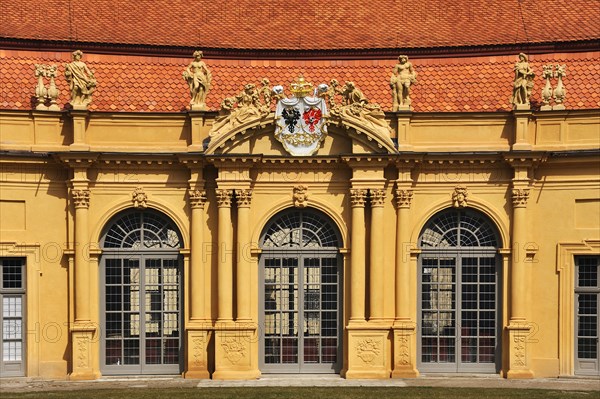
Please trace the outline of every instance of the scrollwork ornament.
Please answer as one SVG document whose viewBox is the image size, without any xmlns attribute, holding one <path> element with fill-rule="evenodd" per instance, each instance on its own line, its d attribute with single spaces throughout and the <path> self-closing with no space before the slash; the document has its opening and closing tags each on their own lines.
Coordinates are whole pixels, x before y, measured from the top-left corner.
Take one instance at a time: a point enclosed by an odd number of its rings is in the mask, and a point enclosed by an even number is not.
<svg viewBox="0 0 600 399">
<path fill-rule="evenodd" d="M 382 207 L 384 206 L 385 196 L 385 190 L 381 189 L 371 189 L 370 192 L 371 206 L 374 207 Z"/>
<path fill-rule="evenodd" d="M 218 207 L 230 207 L 233 194 L 233 190 L 227 189 L 218 189 L 215 191 L 217 198 Z"/>
<path fill-rule="evenodd" d="M 90 190 L 84 189 L 72 189 L 71 192 L 72 199 L 75 206 L 75 208 L 89 208 L 90 200 Z"/>
<path fill-rule="evenodd" d="M 516 207 L 525 207 L 527 204 L 530 194 L 530 189 L 526 188 L 514 188 L 512 191 L 512 198 L 513 206 Z"/>
<path fill-rule="evenodd" d="M 190 205 L 193 208 L 204 208 L 206 201 L 206 191 L 202 190 L 196 190 L 190 189 L 189 191 L 188 189 L 188 194 Z"/>
<path fill-rule="evenodd" d="M 252 193 L 253 193 L 251 189 L 237 189 L 235 190 L 236 200 L 238 207 L 250 207 L 252 198 Z"/>
<path fill-rule="evenodd" d="M 396 191 L 395 189 L 396 202 L 397 208 L 410 208 L 413 196 L 413 190 L 407 189 L 397 189 Z"/>
</svg>

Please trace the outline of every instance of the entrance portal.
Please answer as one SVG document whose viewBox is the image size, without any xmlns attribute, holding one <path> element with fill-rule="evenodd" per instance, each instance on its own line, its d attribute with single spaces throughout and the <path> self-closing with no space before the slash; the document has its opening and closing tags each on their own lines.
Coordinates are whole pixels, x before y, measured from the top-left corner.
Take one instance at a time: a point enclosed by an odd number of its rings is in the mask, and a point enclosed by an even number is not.
<svg viewBox="0 0 600 399">
<path fill-rule="evenodd" d="M 261 240 L 262 253 L 260 265 L 261 297 L 261 372 L 295 373 L 338 372 L 341 366 L 342 266 L 339 250 L 341 239 L 335 224 L 324 214 L 313 209 L 299 210 L 295 209 L 281 212 L 271 219 L 264 231 Z"/>
</svg>

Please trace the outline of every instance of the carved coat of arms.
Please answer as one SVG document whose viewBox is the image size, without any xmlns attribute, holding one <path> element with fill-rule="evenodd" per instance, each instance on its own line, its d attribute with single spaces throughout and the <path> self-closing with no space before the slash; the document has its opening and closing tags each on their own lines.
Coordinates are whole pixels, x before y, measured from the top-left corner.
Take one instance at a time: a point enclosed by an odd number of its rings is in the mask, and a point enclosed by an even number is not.
<svg viewBox="0 0 600 399">
<path fill-rule="evenodd" d="M 290 98 L 282 98 L 278 101 L 275 114 L 276 124 L 275 137 L 282 143 L 284 147 L 291 155 L 298 156 L 306 156 L 313 155 L 318 149 L 321 143 L 327 135 L 327 129 L 325 121 L 327 114 L 326 104 L 323 98 L 315 96 L 310 96 L 312 89 L 312 84 L 305 82 L 303 77 L 299 77 L 292 85 L 291 90 L 294 95 Z"/>
</svg>

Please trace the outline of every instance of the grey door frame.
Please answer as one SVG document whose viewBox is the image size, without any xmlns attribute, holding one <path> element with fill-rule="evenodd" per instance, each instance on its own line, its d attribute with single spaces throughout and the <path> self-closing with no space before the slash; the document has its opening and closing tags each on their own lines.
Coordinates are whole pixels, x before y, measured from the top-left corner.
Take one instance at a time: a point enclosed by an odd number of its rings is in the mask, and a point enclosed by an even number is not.
<svg viewBox="0 0 600 399">
<path fill-rule="evenodd" d="M 259 340 L 259 367 L 262 373 L 339 373 L 342 366 L 343 346 L 342 342 L 343 332 L 343 258 L 338 250 L 313 248 L 300 249 L 295 247 L 287 249 L 265 249 L 261 254 L 259 264 Z M 337 343 L 338 342 L 336 363 L 321 363 L 317 364 L 311 363 L 303 363 L 303 339 L 302 331 L 304 312 L 303 300 L 304 296 L 303 281 L 299 280 L 298 305 L 298 363 L 284 364 L 265 364 L 265 331 L 264 327 L 265 319 L 265 281 L 264 267 L 266 258 L 298 258 L 299 279 L 303 279 L 303 273 L 299 272 L 304 268 L 303 260 L 309 258 L 336 258 L 338 274 L 337 323 L 338 328 Z"/>
<path fill-rule="evenodd" d="M 0 304 L 0 322 L 1 326 L 0 337 L 0 377 L 20 377 L 26 375 L 27 357 L 27 302 L 27 267 L 25 258 L 18 258 L 9 257 L 0 259 L 0 273 L 3 273 L 4 261 L 15 261 L 20 263 L 21 273 L 21 288 L 4 288 L 0 284 L 0 290 L 2 301 Z M 21 310 L 20 319 L 21 323 L 20 338 L 21 346 L 20 361 L 4 361 L 4 322 L 5 318 L 3 306 L 3 301 L 5 297 L 19 297 L 21 300 Z"/>
<path fill-rule="evenodd" d="M 599 343 L 600 327 L 600 272 L 596 277 L 596 287 L 583 287 L 579 286 L 579 260 L 585 258 L 597 258 L 597 264 L 600 263 L 600 256 L 586 255 L 577 255 L 574 259 L 575 264 L 574 273 L 575 273 L 574 280 L 574 330 L 574 372 L 576 375 L 589 376 L 600 376 L 600 341 Z M 596 295 L 596 358 L 579 358 L 579 299 L 579 295 Z"/>
<path fill-rule="evenodd" d="M 466 247 L 462 248 L 425 249 L 419 254 L 418 267 L 418 287 L 417 291 L 418 295 L 417 307 L 418 317 L 418 352 L 417 367 L 424 372 L 446 372 L 450 373 L 461 372 L 496 373 L 500 371 L 502 358 L 501 334 L 502 330 L 502 273 L 501 260 L 496 250 Z M 494 363 L 478 363 L 462 362 L 460 350 L 462 346 L 460 340 L 461 335 L 459 322 L 462 303 L 460 309 L 455 305 L 454 311 L 455 320 L 455 362 L 441 363 L 426 362 L 422 361 L 422 305 L 423 300 L 422 285 L 423 261 L 426 257 L 436 259 L 451 258 L 455 260 L 454 267 L 458 270 L 462 265 L 462 258 L 493 258 L 496 272 L 495 305 L 495 359 Z M 462 283 L 459 279 L 459 274 L 455 272 L 455 303 L 462 302 Z"/>
<path fill-rule="evenodd" d="M 136 250 L 120 249 L 118 250 L 104 250 L 101 258 L 99 274 L 100 287 L 99 293 L 101 333 L 100 346 L 100 369 L 103 375 L 168 374 L 179 374 L 183 371 L 184 321 L 183 313 L 184 297 L 184 277 L 183 264 L 179 250 L 166 250 L 162 249 L 156 250 Z M 139 300 L 140 328 L 139 343 L 140 359 L 138 365 L 106 365 L 106 280 L 105 265 L 107 259 L 119 259 L 123 260 L 134 259 L 139 259 L 140 271 L 140 291 Z M 146 313 L 145 304 L 145 263 L 146 259 L 177 260 L 179 272 L 179 310 L 178 314 L 179 326 L 179 364 L 171 364 L 149 365 L 145 364 L 146 353 L 142 344 L 146 341 L 145 332 L 145 323 L 142 317 Z"/>
</svg>

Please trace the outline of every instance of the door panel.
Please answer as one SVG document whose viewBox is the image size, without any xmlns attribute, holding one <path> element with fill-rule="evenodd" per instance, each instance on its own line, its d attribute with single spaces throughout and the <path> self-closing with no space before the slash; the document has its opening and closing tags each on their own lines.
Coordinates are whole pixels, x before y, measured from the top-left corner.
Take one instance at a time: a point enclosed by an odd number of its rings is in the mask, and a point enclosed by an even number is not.
<svg viewBox="0 0 600 399">
<path fill-rule="evenodd" d="M 336 257 L 305 256 L 299 254 L 294 257 L 283 256 L 279 257 L 263 257 L 262 264 L 264 290 L 263 299 L 263 316 L 264 338 L 262 348 L 261 368 L 267 372 L 332 372 L 338 369 L 340 324 L 339 299 L 339 271 Z"/>
<path fill-rule="evenodd" d="M 452 257 L 444 256 L 429 257 L 425 255 L 421 260 L 421 301 L 420 340 L 421 350 L 420 363 L 424 371 L 458 372 L 496 372 L 497 332 L 498 315 L 497 308 L 497 272 L 495 257 L 467 257 L 458 255 Z"/>
<path fill-rule="evenodd" d="M 180 369 L 181 337 L 181 276 L 179 260 L 175 257 L 144 255 L 138 255 L 125 258 L 104 257 L 104 317 L 105 329 L 103 374 L 139 374 L 178 373 Z"/>
</svg>

